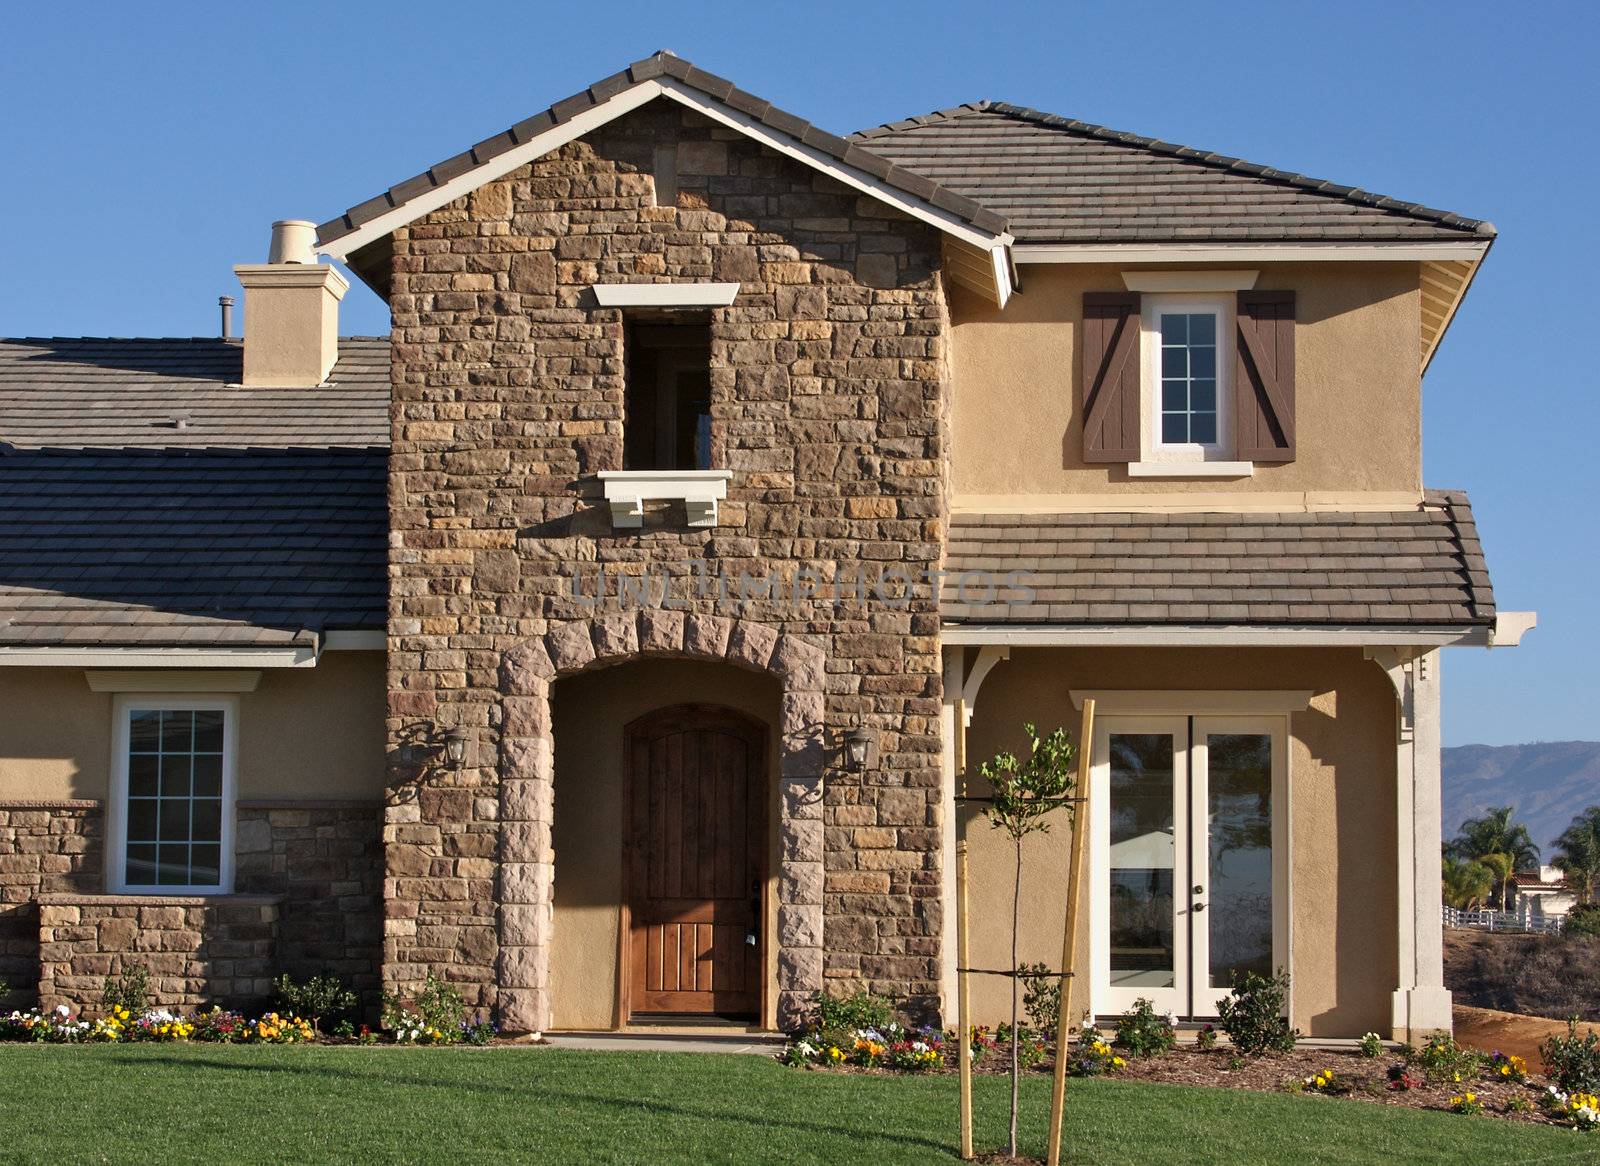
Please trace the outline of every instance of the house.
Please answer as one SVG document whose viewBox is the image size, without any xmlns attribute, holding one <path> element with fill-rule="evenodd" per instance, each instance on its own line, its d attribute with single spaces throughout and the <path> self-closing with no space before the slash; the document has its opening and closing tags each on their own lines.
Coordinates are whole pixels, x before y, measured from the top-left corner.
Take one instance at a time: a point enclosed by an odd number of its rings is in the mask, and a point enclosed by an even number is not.
<svg viewBox="0 0 1600 1166">
<path fill-rule="evenodd" d="M 1513 874 L 1511 878 L 1515 893 L 1515 911 L 1519 920 L 1524 924 L 1549 921 L 1563 921 L 1578 901 L 1576 893 L 1567 885 L 1564 873 L 1557 867 L 1542 863 L 1536 872 Z"/>
<path fill-rule="evenodd" d="M 1010 105 L 980 102 L 838 138 L 669 54 L 656 54 L 321 224 L 275 223 L 268 263 L 243 263 L 244 339 L 25 339 L 0 343 L 0 898 L 0 973 L 23 998 L 92 1003 L 107 972 L 143 962 L 168 1005 L 261 995 L 271 974 L 332 968 L 370 993 L 445 977 L 514 1033 L 732 1017 L 766 1028 L 790 1023 L 820 989 L 862 982 L 929 1015 L 954 1012 L 954 840 L 972 839 L 974 951 L 1000 954 L 1009 920 L 1009 855 L 979 819 L 965 773 L 1033 723 L 1074 728 L 1084 699 L 1097 701 L 1083 951 L 1072 1007 L 1116 1015 L 1141 997 L 1190 1019 L 1211 1017 L 1234 969 L 1289 970 L 1293 1023 L 1317 1037 L 1448 1029 L 1438 905 L 1440 649 L 1515 644 L 1533 616 L 1497 610 L 1467 498 L 1422 484 L 1420 379 L 1495 236 L 1487 222 Z M 1053 963 L 1061 941 L 1067 828 L 1033 842 L 1024 957 Z M 338 337 L 346 270 L 387 301 L 389 338 Z M 981 1018 L 999 1018 L 1007 988 L 991 977 L 975 989 Z"/>
</svg>

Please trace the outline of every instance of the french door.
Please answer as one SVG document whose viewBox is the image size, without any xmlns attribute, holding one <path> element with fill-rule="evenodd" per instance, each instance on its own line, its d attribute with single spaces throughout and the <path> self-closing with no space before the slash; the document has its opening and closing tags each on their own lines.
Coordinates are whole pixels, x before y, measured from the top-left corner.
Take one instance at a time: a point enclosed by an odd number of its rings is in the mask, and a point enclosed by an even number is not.
<svg viewBox="0 0 1600 1166">
<path fill-rule="evenodd" d="M 1279 716 L 1160 716 L 1108 716 L 1097 721 L 1091 781 L 1093 1010 L 1104 1016 L 1124 1013 L 1143 997 L 1159 1010 L 1187 1018 L 1215 1017 L 1237 971 L 1267 973 L 1287 964 L 1287 839 L 1286 718 Z"/>
</svg>

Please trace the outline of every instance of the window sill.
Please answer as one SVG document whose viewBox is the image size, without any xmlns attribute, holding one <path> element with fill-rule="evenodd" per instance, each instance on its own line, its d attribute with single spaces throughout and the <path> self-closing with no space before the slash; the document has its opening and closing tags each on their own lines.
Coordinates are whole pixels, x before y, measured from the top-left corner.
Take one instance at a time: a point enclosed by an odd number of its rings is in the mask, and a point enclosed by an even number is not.
<svg viewBox="0 0 1600 1166">
<path fill-rule="evenodd" d="M 1243 478 L 1253 476 L 1254 463 L 1245 461 L 1210 461 L 1206 462 L 1133 462 L 1128 464 L 1128 473 L 1131 478 Z"/>
<path fill-rule="evenodd" d="M 36 900 L 40 905 L 59 906 L 266 906 L 278 906 L 284 901 L 284 896 L 277 894 L 246 894 L 227 891 L 198 891 L 186 888 L 172 888 L 166 892 L 139 890 L 103 893 L 50 893 L 37 896 Z"/>
<path fill-rule="evenodd" d="M 718 503 L 725 498 L 732 470 L 617 470 L 597 473 L 611 510 L 613 526 L 619 529 L 638 529 L 643 527 L 644 503 L 653 501 L 682 502 L 686 509 L 689 527 L 715 527 L 718 520 Z"/>
</svg>

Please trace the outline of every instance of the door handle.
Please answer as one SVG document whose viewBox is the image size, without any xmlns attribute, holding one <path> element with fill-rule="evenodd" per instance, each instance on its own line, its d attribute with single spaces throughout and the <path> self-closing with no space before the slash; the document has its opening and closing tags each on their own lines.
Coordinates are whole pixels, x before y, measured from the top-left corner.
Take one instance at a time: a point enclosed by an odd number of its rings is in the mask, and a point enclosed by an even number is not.
<svg viewBox="0 0 1600 1166">
<path fill-rule="evenodd" d="M 1204 911 L 1206 906 L 1204 903 L 1196 903 L 1192 905 L 1191 910 L 1196 913 L 1200 913 Z"/>
</svg>

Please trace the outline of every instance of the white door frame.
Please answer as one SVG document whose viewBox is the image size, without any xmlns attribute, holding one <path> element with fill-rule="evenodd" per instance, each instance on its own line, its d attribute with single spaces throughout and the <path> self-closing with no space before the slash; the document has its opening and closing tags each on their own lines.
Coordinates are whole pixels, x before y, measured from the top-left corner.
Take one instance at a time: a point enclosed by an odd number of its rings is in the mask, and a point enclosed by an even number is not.
<svg viewBox="0 0 1600 1166">
<path fill-rule="evenodd" d="M 1076 704 L 1086 695 L 1105 700 L 1106 712 L 1096 718 L 1090 778 L 1090 960 L 1090 1010 L 1097 1016 L 1121 1015 L 1140 994 L 1152 1000 L 1158 1010 L 1200 1018 L 1216 1015 L 1215 1002 L 1225 991 L 1201 1000 L 1201 989 L 1190 983 L 1193 969 L 1204 967 L 1206 937 L 1190 951 L 1190 887 L 1203 884 L 1205 891 L 1193 899 L 1208 902 L 1210 879 L 1191 883 L 1191 840 L 1207 836 L 1204 734 L 1220 732 L 1266 732 L 1272 735 L 1273 966 L 1290 970 L 1292 990 L 1291 878 L 1291 790 L 1289 756 L 1289 713 L 1308 706 L 1310 693 L 1072 693 Z M 1174 746 L 1174 822 L 1184 826 L 1175 832 L 1174 929 L 1175 984 L 1170 989 L 1113 989 L 1109 982 L 1110 879 L 1109 736 L 1113 733 L 1178 733 Z"/>
</svg>

